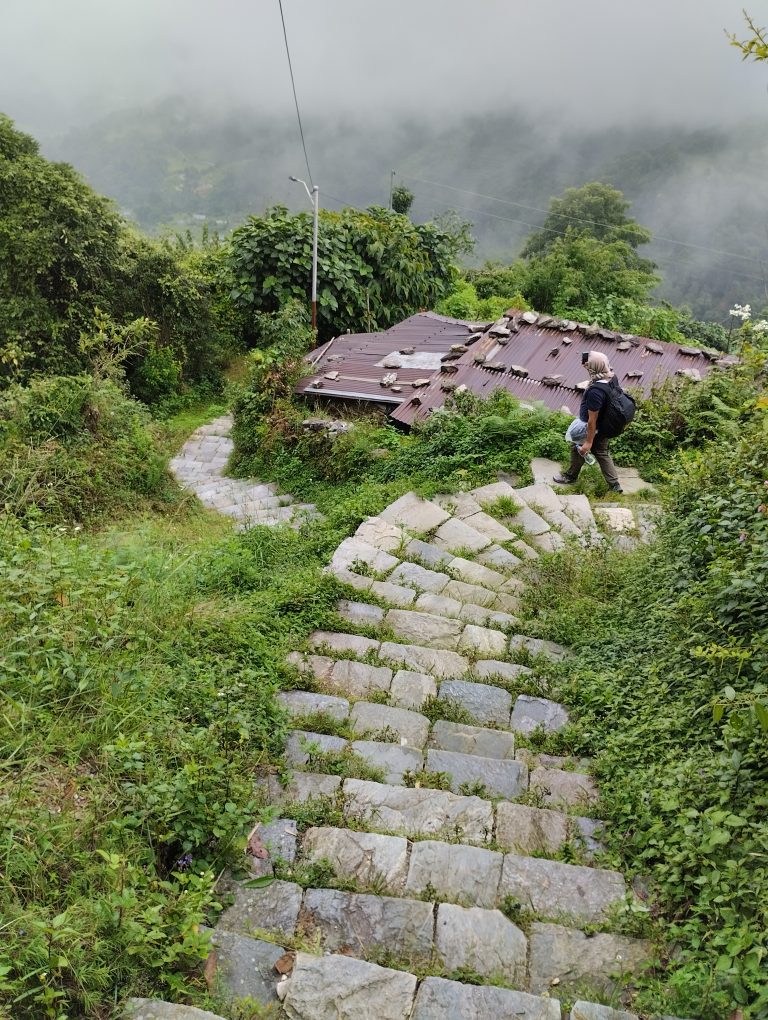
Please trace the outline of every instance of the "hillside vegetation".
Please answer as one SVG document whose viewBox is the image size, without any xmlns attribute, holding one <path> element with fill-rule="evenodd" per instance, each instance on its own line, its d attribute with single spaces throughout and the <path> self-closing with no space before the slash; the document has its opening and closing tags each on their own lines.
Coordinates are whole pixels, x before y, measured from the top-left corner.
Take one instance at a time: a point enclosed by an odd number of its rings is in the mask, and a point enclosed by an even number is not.
<svg viewBox="0 0 768 1020">
<path fill-rule="evenodd" d="M 563 456 L 561 416 L 526 409 L 501 392 L 484 401 L 465 396 L 405 436 L 365 410 L 337 439 L 302 426 L 311 410 L 294 400 L 291 387 L 314 335 L 307 323 L 301 277 L 281 279 L 264 265 L 263 235 L 280 228 L 288 252 L 305 245 L 306 221 L 280 210 L 244 225 L 233 244 L 158 243 L 138 236 L 69 168 L 45 162 L 32 140 L 0 121 L 0 237 L 0 347 L 4 353 L 0 398 L 0 688 L 0 1016 L 21 1020 L 116 1017 L 127 994 L 156 995 L 213 1009 L 234 1020 L 257 1020 L 259 1009 L 233 1007 L 207 988 L 203 970 L 210 926 L 220 913 L 215 879 L 241 855 L 253 819 L 271 817 L 254 788 L 265 769 L 280 772 L 286 720 L 274 694 L 301 681 L 284 659 L 313 629 L 336 626 L 335 601 L 353 592 L 322 571 L 335 547 L 361 523 L 410 488 L 427 495 L 495 480 L 498 470 L 526 474 L 531 456 Z M 636 879 L 642 903 L 624 929 L 655 940 L 662 964 L 636 984 L 637 1010 L 717 1020 L 740 1008 L 744 1020 L 768 1018 L 766 880 L 768 757 L 768 618 L 768 407 L 765 332 L 747 320 L 729 339 L 742 356 L 738 370 L 714 370 L 701 385 L 676 380 L 645 402 L 615 450 L 661 483 L 663 514 L 657 541 L 628 555 L 600 546 L 544 557 L 527 607 L 538 635 L 570 643 L 577 655 L 557 674 L 574 712 L 574 726 L 541 742 L 541 750 L 594 755 L 610 834 L 608 860 Z M 460 283 L 448 248 L 439 253 L 440 272 L 409 290 L 386 287 L 392 250 L 405 276 L 422 264 L 426 232 L 399 213 L 378 210 L 335 218 L 336 242 L 357 251 L 330 292 L 357 329 L 367 328 L 359 288 L 375 279 L 377 324 L 405 313 L 426 294 L 453 298 L 468 284 L 483 301 L 504 296 L 509 279 L 492 268 Z M 235 412 L 233 471 L 276 482 L 324 515 L 300 530 L 256 528 L 240 535 L 181 491 L 167 472 L 167 458 L 196 426 L 228 406 Z M 634 263 L 632 240 L 594 237 L 579 246 L 589 270 L 613 243 Z M 562 281 L 585 279 L 575 261 L 555 248 Z M 603 297 L 650 311 L 645 292 Z M 585 478 L 581 488 L 600 501 L 605 487 Z M 237 383 L 228 382 L 225 363 L 237 351 Z M 232 276 L 239 244 L 254 249 Z M 459 244 L 462 231 L 451 229 L 446 244 Z M 378 230 L 393 240 L 378 252 Z"/>
</svg>

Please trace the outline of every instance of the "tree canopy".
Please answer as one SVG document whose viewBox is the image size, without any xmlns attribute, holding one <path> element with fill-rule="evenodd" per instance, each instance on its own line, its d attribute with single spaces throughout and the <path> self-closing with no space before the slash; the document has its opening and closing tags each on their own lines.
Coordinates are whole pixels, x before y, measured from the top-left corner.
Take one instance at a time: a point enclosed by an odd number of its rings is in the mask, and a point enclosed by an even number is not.
<svg viewBox="0 0 768 1020">
<path fill-rule="evenodd" d="M 355 332 L 383 330 L 422 308 L 430 308 L 450 287 L 454 275 L 453 262 L 464 241 L 463 233 L 435 223 L 415 225 L 405 216 L 377 206 L 365 210 L 321 211 L 318 246 L 318 329 L 321 340 L 348 330 Z M 312 259 L 312 220 L 308 214 L 291 214 L 283 206 L 275 206 L 263 217 L 252 217 L 233 233 L 229 263 L 234 280 L 231 296 L 237 307 L 250 311 L 277 311 L 289 298 L 309 300 Z"/>
<path fill-rule="evenodd" d="M 624 242 L 633 249 L 650 241 L 652 233 L 625 214 L 631 205 L 619 190 L 600 182 L 592 182 L 577 188 L 568 188 L 562 196 L 551 200 L 548 214 L 541 228 L 529 237 L 521 254 L 525 258 L 544 254 L 553 249 L 559 238 L 564 236 L 566 232 L 588 236 L 607 244 L 617 241 Z"/>
</svg>

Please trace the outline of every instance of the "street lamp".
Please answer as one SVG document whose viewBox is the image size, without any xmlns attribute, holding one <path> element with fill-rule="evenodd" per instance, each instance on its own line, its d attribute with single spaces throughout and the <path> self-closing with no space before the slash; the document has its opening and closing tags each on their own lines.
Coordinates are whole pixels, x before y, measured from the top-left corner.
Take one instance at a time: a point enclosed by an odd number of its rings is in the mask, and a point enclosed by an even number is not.
<svg viewBox="0 0 768 1020">
<path fill-rule="evenodd" d="M 311 190 L 305 181 L 294 176 L 289 176 L 290 181 L 302 184 L 313 205 L 313 251 L 311 305 L 312 325 L 313 329 L 317 329 L 317 273 L 318 251 L 318 222 L 319 200 L 319 187 L 314 184 Z"/>
</svg>

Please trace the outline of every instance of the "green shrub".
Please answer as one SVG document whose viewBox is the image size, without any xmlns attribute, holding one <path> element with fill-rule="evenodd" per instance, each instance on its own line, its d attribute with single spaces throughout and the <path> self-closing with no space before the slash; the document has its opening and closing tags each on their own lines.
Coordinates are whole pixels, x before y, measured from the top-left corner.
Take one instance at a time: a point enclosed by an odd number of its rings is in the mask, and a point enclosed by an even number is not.
<svg viewBox="0 0 768 1020">
<path fill-rule="evenodd" d="M 52 377 L 37 379 L 25 387 L 13 386 L 0 396 L 0 486 L 5 510 L 22 518 L 40 514 L 50 522 L 87 522 L 174 497 L 149 416 L 144 407 L 126 396 L 115 383 L 86 376 Z"/>
</svg>

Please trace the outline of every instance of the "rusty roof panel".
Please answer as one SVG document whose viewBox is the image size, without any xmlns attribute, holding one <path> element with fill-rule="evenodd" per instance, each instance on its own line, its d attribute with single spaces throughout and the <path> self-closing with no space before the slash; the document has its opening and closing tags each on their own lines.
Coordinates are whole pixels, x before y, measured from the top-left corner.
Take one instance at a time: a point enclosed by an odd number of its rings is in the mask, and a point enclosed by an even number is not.
<svg viewBox="0 0 768 1020">
<path fill-rule="evenodd" d="M 488 396 L 499 387 L 524 401 L 539 402 L 552 409 L 566 408 L 577 414 L 581 398 L 580 385 L 589 379 L 580 359 L 583 351 L 596 350 L 607 356 L 621 385 L 649 394 L 654 385 L 684 370 L 694 368 L 703 376 L 711 369 L 715 357 L 722 363 L 736 360 L 686 347 L 641 338 L 553 317 L 511 310 L 495 323 L 481 325 L 421 312 L 380 334 L 360 334 L 338 337 L 308 356 L 314 362 L 312 372 L 298 387 L 299 391 L 330 397 L 373 400 L 397 405 L 391 419 L 409 426 L 445 403 L 451 389 L 462 385 L 479 396 Z M 421 367 L 408 365 L 389 369 L 380 363 L 395 351 L 411 347 L 424 358 Z M 439 359 L 458 343 L 469 348 L 455 355 L 446 371 Z M 382 378 L 393 370 L 397 375 L 394 389 L 380 385 Z M 413 381 L 430 378 L 429 385 L 414 390 Z M 330 372 L 338 372 L 338 378 L 329 381 L 323 377 Z M 311 384 L 318 379 L 322 382 L 318 389 Z M 442 387 L 450 379 L 448 391 Z"/>
</svg>

